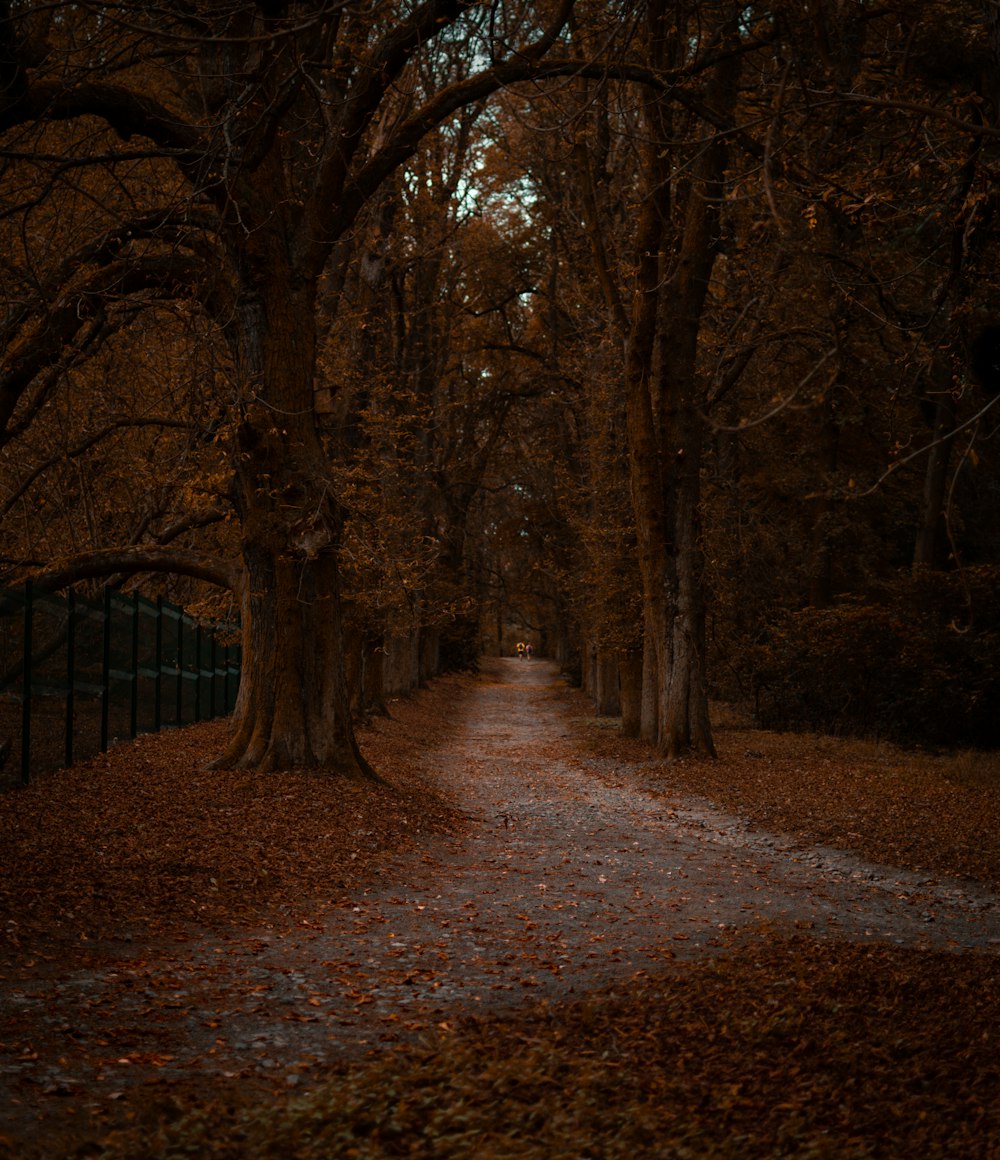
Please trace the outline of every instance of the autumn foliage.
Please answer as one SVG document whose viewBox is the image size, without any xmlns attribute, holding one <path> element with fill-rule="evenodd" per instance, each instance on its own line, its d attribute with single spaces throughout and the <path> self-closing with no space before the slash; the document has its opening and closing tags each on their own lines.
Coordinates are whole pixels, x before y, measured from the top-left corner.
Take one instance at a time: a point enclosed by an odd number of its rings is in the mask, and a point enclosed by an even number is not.
<svg viewBox="0 0 1000 1160">
<path fill-rule="evenodd" d="M 1000 1155 L 1000 1006 L 994 924 L 1000 876 L 1000 722 L 1000 16 L 994 0 L 655 0 L 606 6 L 586 0 L 185 1 L 0 0 L 0 587 L 132 591 L 240 625 L 244 673 L 234 719 L 140 738 L 0 796 L 0 1080 L 6 1086 L 0 1156 L 25 1157 L 636 1157 L 983 1158 Z M 711 931 L 697 962 L 657 945 L 658 963 L 606 987 L 491 1014 L 376 1018 L 355 959 L 327 970 L 349 1004 L 355 1056 L 219 1074 L 222 1016 L 240 1004 L 292 1053 L 291 1026 L 324 1032 L 317 993 L 277 1017 L 271 990 L 291 978 L 293 934 L 380 924 L 356 900 L 393 879 L 395 858 L 448 895 L 429 851 L 462 851 L 489 822 L 531 863 L 487 787 L 526 768 L 542 815 L 546 772 L 639 796 L 669 827 L 672 796 L 705 801 L 783 839 L 779 862 L 819 845 L 971 892 L 979 949 L 839 939 L 814 926 Z M 449 754 L 471 696 L 523 639 L 550 660 L 561 730 L 492 768 L 487 734 Z M 19 655 L 2 655 L 0 767 L 19 722 Z M 438 967 L 373 982 L 433 991 Z M 511 958 L 529 990 L 538 955 L 517 945 Z M 247 987 L 217 982 L 240 955 Z"/>
<path fill-rule="evenodd" d="M 994 744 L 981 714 L 993 678 L 987 589 L 962 578 L 996 565 L 997 235 L 996 18 L 979 0 L 744 5 L 708 0 L 607 12 L 586 4 L 358 10 L 245 2 L 226 8 L 16 4 L 3 8 L 0 223 L 5 251 L 0 389 L 0 580 L 92 584 L 95 553 L 109 582 L 242 619 L 246 664 L 240 728 L 224 761 L 248 768 L 314 767 L 364 778 L 352 721 L 430 676 L 529 635 L 659 752 L 712 751 L 708 698 L 740 699 L 768 723 L 903 737 L 938 686 L 950 689 L 932 743 Z M 910 596 L 913 568 L 965 586 L 955 642 L 945 602 Z M 861 637 L 895 638 L 915 614 L 921 626 L 906 656 L 867 665 Z M 829 636 L 838 673 L 817 661 Z"/>
<path fill-rule="evenodd" d="M 384 940 L 392 932 L 367 891 L 406 894 L 413 865 L 439 890 L 448 885 L 435 861 L 442 840 L 461 848 L 492 818 L 470 818 L 442 793 L 434 769 L 460 736 L 469 700 L 484 679 L 466 676 L 438 681 L 360 734 L 366 751 L 390 776 L 391 787 L 340 786 L 311 774 L 287 779 L 203 768 L 224 740 L 217 722 L 142 740 L 0 802 L 10 858 L 0 890 L 6 920 L 1 968 L 6 993 L 23 999 L 5 1008 L 0 1058 L 11 1079 L 0 1155 L 43 1160 L 92 1152 L 109 1157 L 254 1156 L 511 1156 L 676 1154 L 700 1156 L 989 1155 L 1000 1142 L 996 1038 L 1000 1009 L 995 953 L 840 940 L 820 926 L 795 932 L 756 924 L 736 937 L 719 932 L 708 953 L 682 962 L 664 949 L 661 967 L 624 976 L 613 987 L 532 1004 L 531 991 L 507 1014 L 377 1009 L 372 989 L 416 990 L 402 960 L 385 980 L 367 978 L 365 962 L 308 963 L 293 946 L 296 930 L 320 941 L 304 943 L 315 960 L 325 924 L 350 927 L 363 907 Z M 547 738 L 531 776 L 544 788 L 546 767 L 567 763 L 583 786 L 594 773 L 672 808 L 680 792 L 716 801 L 795 844 L 788 857 L 805 857 L 814 844 L 838 844 L 931 881 L 952 875 L 1000 886 L 1000 835 L 983 820 L 998 815 L 995 777 L 976 760 L 914 759 L 891 747 L 748 731 L 719 720 L 720 760 L 652 764 L 644 748 L 592 723 L 583 694 L 560 688 L 561 735 Z M 239 1002 L 252 1007 L 258 1065 L 305 1020 L 342 1037 L 341 1019 L 354 1024 L 362 1046 L 321 1067 L 293 1050 L 290 1065 L 220 1074 L 223 1022 Z M 25 997 L 93 976 L 118 984 L 62 1010 L 33 1014 Z M 269 943 L 286 949 L 239 996 L 219 987 L 227 962 L 255 964 Z M 313 981 L 311 1000 L 292 1006 L 280 996 L 286 979 L 304 970 Z M 507 941 L 515 973 L 538 973 L 533 947 Z M 496 780 L 496 758 L 465 750 L 463 768 Z M 499 964 L 480 959 L 474 970 L 486 996 Z M 82 1086 L 72 1076 L 94 1063 L 104 1078 Z M 338 1016 L 321 997 L 333 988 L 348 1008 Z M 179 1073 L 177 1056 L 195 1050 L 202 1059 Z M 447 920 L 466 924 L 458 905 Z M 515 850 L 518 831 L 502 831 Z"/>
</svg>

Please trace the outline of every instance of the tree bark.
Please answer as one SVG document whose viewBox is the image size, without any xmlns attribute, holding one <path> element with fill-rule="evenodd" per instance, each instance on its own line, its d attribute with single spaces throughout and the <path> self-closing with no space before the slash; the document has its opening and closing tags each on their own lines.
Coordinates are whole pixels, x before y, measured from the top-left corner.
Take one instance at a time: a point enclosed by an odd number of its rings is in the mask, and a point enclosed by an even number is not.
<svg viewBox="0 0 1000 1160">
<path fill-rule="evenodd" d="M 598 646 L 595 655 L 595 687 L 592 694 L 598 716 L 619 716 L 621 708 L 618 665 L 616 656 L 606 648 Z"/>
<path fill-rule="evenodd" d="M 377 777 L 360 752 L 354 734 L 342 664 L 336 662 L 343 656 L 341 613 L 335 557 L 331 555 L 310 560 L 296 560 L 262 546 L 248 545 L 244 551 L 249 594 L 244 603 L 244 680 L 233 741 L 217 764 L 228 767 L 255 767 L 266 771 L 299 767 L 320 767 L 338 775 L 359 778 Z"/>
<path fill-rule="evenodd" d="M 724 137 L 720 134 L 701 153 L 682 198 L 680 234 L 671 225 L 673 185 L 665 142 L 672 137 L 665 97 L 647 93 L 647 141 L 644 180 L 646 192 L 637 233 L 638 265 L 625 372 L 632 491 L 644 596 L 646 640 L 654 649 L 649 671 L 656 693 L 655 741 L 660 752 L 672 759 L 691 750 L 715 756 L 709 717 L 705 657 L 705 604 L 699 518 L 703 423 L 698 406 L 697 354 L 699 330 L 716 251 L 726 152 Z M 735 100 L 738 65 L 734 57 L 716 64 L 706 102 L 723 121 L 730 120 Z M 650 42 L 655 64 L 666 64 L 669 23 L 664 12 L 651 13 Z M 666 255 L 677 253 L 671 270 Z"/>
<path fill-rule="evenodd" d="M 37 591 L 52 592 L 86 579 L 150 572 L 163 572 L 192 577 L 238 593 L 240 586 L 240 569 L 229 561 L 207 553 L 183 549 L 144 545 L 137 545 L 126 548 L 99 549 L 54 562 L 45 568 L 32 570 L 7 581 L 9 586 L 16 586 L 30 578 Z"/>
<path fill-rule="evenodd" d="M 312 766 L 351 778 L 377 778 L 356 743 L 346 683 L 338 553 L 342 520 L 332 493 L 329 469 L 316 426 L 313 398 L 316 351 L 316 280 L 294 275 L 280 232 L 261 228 L 252 243 L 237 326 L 231 334 L 246 401 L 234 448 L 237 493 L 243 533 L 243 681 L 232 742 L 217 765 L 271 770 Z"/>
<path fill-rule="evenodd" d="M 642 714 L 643 665 L 641 648 L 625 652 L 619 659 L 619 681 L 622 724 L 621 728 L 623 736 L 634 738 L 640 737 Z"/>
<path fill-rule="evenodd" d="M 948 473 L 954 441 L 956 421 L 954 401 L 945 387 L 933 406 L 932 443 L 928 455 L 913 557 L 913 566 L 939 569 L 945 566 L 947 558 L 945 518 L 945 499 Z"/>
</svg>

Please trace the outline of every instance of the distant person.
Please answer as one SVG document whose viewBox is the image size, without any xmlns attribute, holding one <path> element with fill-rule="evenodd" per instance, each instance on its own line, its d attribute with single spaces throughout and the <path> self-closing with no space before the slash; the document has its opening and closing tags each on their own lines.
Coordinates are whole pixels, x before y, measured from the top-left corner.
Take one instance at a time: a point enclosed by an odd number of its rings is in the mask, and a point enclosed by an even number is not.
<svg viewBox="0 0 1000 1160">
<path fill-rule="evenodd" d="M 525 644 L 522 642 L 518 642 L 516 646 L 516 651 L 519 658 L 523 660 L 525 656 L 526 648 Z"/>
<path fill-rule="evenodd" d="M 525 646 L 525 654 L 527 659 L 531 659 L 533 652 L 533 646 L 529 641 Z"/>
</svg>

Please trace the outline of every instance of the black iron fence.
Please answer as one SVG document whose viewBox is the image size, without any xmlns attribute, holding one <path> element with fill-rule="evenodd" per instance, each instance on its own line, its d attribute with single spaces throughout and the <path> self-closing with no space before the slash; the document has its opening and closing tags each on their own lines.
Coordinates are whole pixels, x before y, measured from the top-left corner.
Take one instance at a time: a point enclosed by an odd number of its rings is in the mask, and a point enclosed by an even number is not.
<svg viewBox="0 0 1000 1160">
<path fill-rule="evenodd" d="M 33 774 L 69 765 L 106 749 L 116 741 L 228 714 L 235 705 L 240 673 L 240 646 L 232 626 L 204 625 L 175 605 L 105 589 L 101 600 L 89 600 L 73 594 L 36 593 L 29 584 L 18 590 L 0 591 L 0 784 L 28 783 Z"/>
</svg>

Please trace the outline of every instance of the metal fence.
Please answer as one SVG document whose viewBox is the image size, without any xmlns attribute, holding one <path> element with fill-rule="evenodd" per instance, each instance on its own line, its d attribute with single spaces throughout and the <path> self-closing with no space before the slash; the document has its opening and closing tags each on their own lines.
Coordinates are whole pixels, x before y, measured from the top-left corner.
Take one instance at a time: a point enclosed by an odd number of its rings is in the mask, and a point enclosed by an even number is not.
<svg viewBox="0 0 1000 1160">
<path fill-rule="evenodd" d="M 29 584 L 18 590 L 0 590 L 0 786 L 18 780 L 27 785 L 33 774 L 73 764 L 108 748 L 115 741 L 228 714 L 235 705 L 240 673 L 240 646 L 232 626 L 204 625 L 175 605 L 105 589 L 101 600 L 87 600 L 69 591 L 66 595 L 35 592 Z"/>
</svg>

